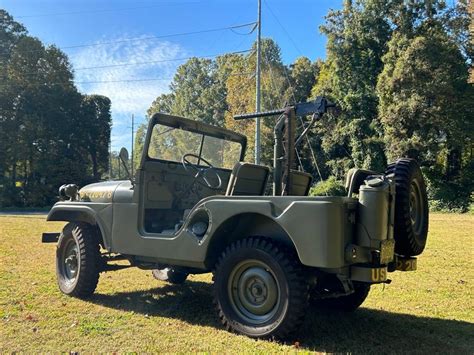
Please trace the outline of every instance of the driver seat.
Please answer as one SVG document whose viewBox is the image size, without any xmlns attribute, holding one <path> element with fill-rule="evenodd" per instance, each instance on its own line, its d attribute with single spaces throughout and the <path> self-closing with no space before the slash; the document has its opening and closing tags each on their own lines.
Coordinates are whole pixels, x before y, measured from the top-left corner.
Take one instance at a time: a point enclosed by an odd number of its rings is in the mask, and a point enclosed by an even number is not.
<svg viewBox="0 0 474 355">
<path fill-rule="evenodd" d="M 264 195 L 270 170 L 267 166 L 253 164 L 249 163 L 239 162 L 235 164 L 235 165 L 230 176 L 225 196 L 259 196 Z"/>
</svg>

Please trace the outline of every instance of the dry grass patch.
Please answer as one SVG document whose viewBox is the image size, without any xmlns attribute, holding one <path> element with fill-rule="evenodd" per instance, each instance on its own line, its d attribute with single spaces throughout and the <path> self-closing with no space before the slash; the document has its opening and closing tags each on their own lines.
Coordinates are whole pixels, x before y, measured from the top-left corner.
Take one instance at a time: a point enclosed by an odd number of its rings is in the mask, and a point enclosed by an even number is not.
<svg viewBox="0 0 474 355">
<path fill-rule="evenodd" d="M 133 269 L 102 274 L 96 293 L 91 299 L 84 301 L 62 295 L 56 285 L 54 259 L 55 245 L 40 243 L 41 232 L 61 230 L 63 223 L 46 223 L 43 216 L 0 216 L 0 352 L 24 351 L 31 352 L 65 351 L 150 352 L 236 352 L 249 351 L 260 353 L 301 350 L 323 352 L 442 352 L 471 353 L 474 348 L 473 253 L 474 215 L 432 214 L 429 239 L 426 251 L 419 259 L 417 272 L 389 274 L 394 283 L 386 286 L 375 286 L 364 306 L 353 314 L 332 314 L 309 308 L 306 321 L 298 337 L 298 344 L 285 344 L 269 341 L 256 341 L 221 330 L 212 305 L 210 275 L 191 276 L 184 286 L 176 286 L 156 281 L 149 272 Z"/>
</svg>

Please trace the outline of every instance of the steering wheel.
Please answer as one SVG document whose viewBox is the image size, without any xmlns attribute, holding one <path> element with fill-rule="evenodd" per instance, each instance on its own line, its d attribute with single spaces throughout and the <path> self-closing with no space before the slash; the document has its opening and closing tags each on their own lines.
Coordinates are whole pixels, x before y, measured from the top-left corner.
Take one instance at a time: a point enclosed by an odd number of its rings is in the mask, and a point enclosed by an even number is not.
<svg viewBox="0 0 474 355">
<path fill-rule="evenodd" d="M 197 182 L 211 189 L 216 190 L 220 189 L 222 186 L 222 180 L 220 176 L 213 165 L 203 158 L 191 153 L 189 153 L 182 156 L 182 164 L 186 172 L 187 172 L 193 176 Z M 208 179 L 208 174 L 211 170 L 214 173 L 218 181 L 217 185 L 213 185 Z M 200 167 L 199 165 L 192 163 L 187 159 L 190 157 L 196 158 L 199 161 L 201 161 L 207 165 L 207 167 Z"/>
</svg>

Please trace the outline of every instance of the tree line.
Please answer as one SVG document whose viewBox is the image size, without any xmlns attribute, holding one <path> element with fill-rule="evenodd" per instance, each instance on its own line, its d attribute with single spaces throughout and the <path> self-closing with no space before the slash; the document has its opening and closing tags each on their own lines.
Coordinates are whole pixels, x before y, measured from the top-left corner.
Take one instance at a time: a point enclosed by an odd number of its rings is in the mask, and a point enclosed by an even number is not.
<svg viewBox="0 0 474 355">
<path fill-rule="evenodd" d="M 388 162 L 402 156 L 415 157 L 421 164 L 427 181 L 432 208 L 465 211 L 471 202 L 474 180 L 473 144 L 474 90 L 468 79 L 474 51 L 470 28 L 469 1 L 459 0 L 452 7 L 439 0 L 408 2 L 401 0 L 346 0 L 341 10 L 330 11 L 320 31 L 327 36 L 326 59 L 314 61 L 302 56 L 287 66 L 283 63 L 279 46 L 270 37 L 262 40 L 262 110 L 271 110 L 324 95 L 338 105 L 338 110 L 315 125 L 301 147 L 298 164 L 316 178 L 318 191 L 339 191 L 346 170 L 353 166 L 382 171 Z M 66 55 L 55 46 L 45 46 L 4 10 L 0 10 L 0 206 L 46 206 L 55 202 L 58 186 L 66 182 L 75 182 L 82 185 L 107 177 L 111 120 L 109 99 L 102 96 L 81 94 L 74 85 L 73 69 Z M 178 68 L 167 94 L 159 95 L 147 111 L 148 118 L 155 112 L 164 112 L 192 118 L 245 133 L 249 139 L 247 161 L 253 161 L 254 137 L 254 121 L 233 121 L 234 114 L 255 111 L 255 44 L 248 54 L 228 54 L 212 59 L 192 58 Z M 272 118 L 262 121 L 262 162 L 270 166 L 272 158 Z M 139 163 L 147 125 L 141 125 L 135 137 L 135 162 Z M 112 164 L 117 165 L 117 157 L 113 152 Z"/>
<path fill-rule="evenodd" d="M 46 46 L 39 40 L 29 35 L 25 27 L 16 21 L 5 11 L 0 8 L 0 207 L 12 206 L 19 207 L 33 207 L 49 206 L 57 200 L 57 189 L 61 184 L 73 182 L 81 185 L 100 180 L 108 169 L 108 147 L 110 139 L 111 116 L 110 112 L 111 102 L 107 97 L 96 95 L 82 95 L 73 83 L 73 70 L 67 56 L 55 46 Z"/>
<path fill-rule="evenodd" d="M 469 1 L 458 0 L 453 7 L 440 0 L 407 2 L 400 0 L 385 1 L 375 0 L 344 1 L 343 9 L 327 13 L 325 24 L 319 30 L 328 37 L 326 59 L 313 62 L 302 56 L 290 65 L 283 65 L 279 46 L 270 38 L 262 39 L 262 110 L 281 108 L 288 104 L 309 100 L 319 95 L 326 96 L 338 105 L 337 113 L 330 115 L 314 126 L 298 157 L 300 166 L 321 181 L 319 193 L 323 185 L 331 191 L 337 191 L 346 171 L 354 166 L 383 172 L 388 162 L 400 157 L 412 157 L 420 162 L 427 181 L 431 208 L 464 211 L 468 209 L 471 202 L 474 184 L 474 89 L 469 80 L 469 72 L 473 57 L 474 47 L 470 31 Z M 214 60 L 194 58 L 179 67 L 170 86 L 170 92 L 157 97 L 148 110 L 148 118 L 155 112 L 164 112 L 192 118 L 245 133 L 249 139 L 248 161 L 252 161 L 254 145 L 254 121 L 233 121 L 234 114 L 254 111 L 255 105 L 254 73 L 256 64 L 255 51 L 245 54 L 230 54 L 218 57 Z M 270 166 L 272 157 L 272 119 L 264 119 L 262 125 L 262 162 Z M 141 155 L 146 126 L 142 125 L 138 130 L 135 142 L 136 163 Z"/>
</svg>

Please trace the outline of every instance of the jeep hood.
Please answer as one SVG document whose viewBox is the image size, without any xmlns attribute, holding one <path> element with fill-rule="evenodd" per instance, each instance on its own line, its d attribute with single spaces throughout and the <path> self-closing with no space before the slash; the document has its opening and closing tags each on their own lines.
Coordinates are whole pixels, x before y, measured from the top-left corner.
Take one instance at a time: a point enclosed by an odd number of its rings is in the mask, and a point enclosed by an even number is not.
<svg viewBox="0 0 474 355">
<path fill-rule="evenodd" d="M 119 181 L 108 181 L 90 184 L 85 186 L 79 190 L 80 201 L 89 202 L 102 202 L 100 203 L 112 202 L 116 193 L 117 189 L 119 190 L 132 191 L 132 186 L 130 180 L 123 180 Z"/>
</svg>

